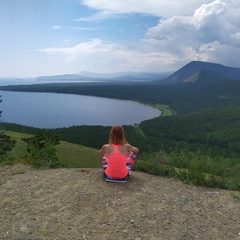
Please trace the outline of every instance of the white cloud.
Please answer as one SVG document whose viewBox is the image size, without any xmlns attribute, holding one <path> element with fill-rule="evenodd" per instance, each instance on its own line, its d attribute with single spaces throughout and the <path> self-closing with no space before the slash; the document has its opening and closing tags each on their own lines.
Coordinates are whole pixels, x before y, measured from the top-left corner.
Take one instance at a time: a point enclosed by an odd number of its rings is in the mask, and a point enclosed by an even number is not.
<svg viewBox="0 0 240 240">
<path fill-rule="evenodd" d="M 193 60 L 209 61 L 237 67 L 240 67 L 240 24 L 240 4 L 238 0 L 216 0 L 214 1 L 196 1 L 195 6 L 201 3 L 204 3 L 197 8 L 192 10 L 191 14 L 187 14 L 188 11 L 182 11 L 182 15 L 166 17 L 160 19 L 158 25 L 148 29 L 144 38 L 135 42 L 106 42 L 98 38 L 92 39 L 87 42 L 83 42 L 71 47 L 53 47 L 37 50 L 57 57 L 59 61 L 59 56 L 63 56 L 66 66 L 71 66 L 73 70 L 77 72 L 83 70 L 102 72 L 131 71 L 162 71 L 175 70 Z M 145 13 L 150 13 L 150 7 L 157 9 L 161 5 L 176 4 L 175 9 L 180 1 L 155 1 L 151 0 L 145 1 L 129 0 L 128 2 L 121 0 L 109 0 L 101 1 L 101 5 L 98 0 L 85 0 L 84 3 L 97 9 L 120 12 L 135 11 L 143 11 L 143 6 L 146 7 Z M 183 1 L 183 6 L 192 6 L 189 1 Z M 135 10 L 132 9 L 135 3 Z M 147 7 L 147 1 L 150 6 Z"/>
<path fill-rule="evenodd" d="M 62 29 L 62 26 L 53 26 L 53 29 L 58 30 L 58 29 Z"/>
<path fill-rule="evenodd" d="M 240 66 L 240 60 L 236 56 L 240 56 L 240 24 L 239 26 L 240 18 L 240 4 L 236 4 L 237 0 L 230 1 L 216 0 L 209 4 L 204 4 L 195 11 L 192 15 L 186 16 L 176 16 L 160 20 L 158 25 L 149 29 L 146 35 L 149 43 L 153 38 L 157 44 L 151 45 L 156 49 L 163 49 L 173 55 L 177 55 L 176 62 L 181 60 L 182 57 L 189 61 L 196 59 L 197 60 L 210 60 L 214 62 L 219 62 L 225 64 L 233 64 L 233 66 Z M 190 51 L 186 51 L 186 49 L 191 49 Z"/>
<path fill-rule="evenodd" d="M 102 20 L 108 18 L 113 18 L 114 16 L 114 14 L 110 12 L 106 11 L 102 11 L 100 12 L 99 12 L 92 16 L 84 17 L 73 20 L 76 21 L 82 21 L 86 22 L 93 21 L 97 21 Z"/>
<path fill-rule="evenodd" d="M 196 10 L 193 16 L 193 18 L 197 25 L 201 25 L 200 26 L 206 22 L 210 22 L 209 21 L 212 17 L 214 21 L 215 20 L 214 17 L 215 17 L 221 14 L 226 8 L 226 3 L 219 0 L 216 0 L 209 4 L 204 4 Z"/>
<path fill-rule="evenodd" d="M 39 49 L 37 51 L 46 53 L 50 55 L 54 56 L 59 59 L 59 56 L 64 56 L 65 64 L 73 65 L 73 64 L 77 65 L 75 71 L 85 70 L 89 70 L 93 71 L 100 72 L 105 72 L 128 71 L 134 70 L 137 71 L 158 71 L 162 70 L 158 66 L 168 66 L 171 62 L 174 57 L 166 52 L 155 52 L 147 51 L 144 41 L 141 45 L 144 49 L 140 52 L 139 47 L 133 44 L 129 45 L 125 43 L 121 42 L 115 43 L 108 42 L 104 42 L 99 39 L 93 39 L 88 42 L 78 44 L 72 47 L 53 47 L 49 48 Z M 91 66 L 91 69 L 88 67 Z"/>
<path fill-rule="evenodd" d="M 233 39 L 235 43 L 235 40 L 238 45 L 239 43 L 240 45 L 240 32 L 236 32 L 236 33 L 230 35 L 231 39 Z"/>
<path fill-rule="evenodd" d="M 224 64 L 228 66 L 232 66 L 239 67 L 240 63 L 239 59 L 240 51 L 239 47 L 237 47 L 225 44 L 221 44 L 220 42 L 216 41 L 213 42 L 204 44 L 199 48 L 200 58 L 199 60 L 213 62 L 217 62 Z"/>
<path fill-rule="evenodd" d="M 210 0 L 181 0 L 183 1 L 175 0 L 140 0 L 142 1 L 136 0 L 101 0 L 103 1 L 95 0 L 82 0 L 81 3 L 89 7 L 97 10 L 114 14 L 133 13 L 131 12 L 137 13 L 141 13 L 148 14 L 161 17 L 169 17 L 175 15 L 187 15 L 193 12 L 197 8 L 203 4 L 213 2 Z"/>
<path fill-rule="evenodd" d="M 44 52 L 50 54 L 62 54 L 66 56 L 73 56 L 71 57 L 73 60 L 79 56 L 84 53 L 91 53 L 97 51 L 105 51 L 104 45 L 102 43 L 100 39 L 93 39 L 90 41 L 85 43 L 81 43 L 76 45 L 73 47 L 53 47 L 41 49 L 38 49 L 38 51 Z"/>
<path fill-rule="evenodd" d="M 51 27 L 55 30 L 66 29 L 75 30 L 79 31 L 77 30 L 93 30 L 97 28 L 90 28 L 84 27 L 80 27 L 66 26 L 60 26 L 59 25 Z"/>
</svg>

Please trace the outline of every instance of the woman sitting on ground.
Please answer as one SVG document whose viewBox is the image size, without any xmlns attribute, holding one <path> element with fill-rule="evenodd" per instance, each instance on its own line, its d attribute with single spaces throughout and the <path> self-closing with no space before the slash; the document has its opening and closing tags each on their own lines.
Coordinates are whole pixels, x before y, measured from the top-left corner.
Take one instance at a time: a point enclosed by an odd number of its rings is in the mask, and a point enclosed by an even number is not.
<svg viewBox="0 0 240 240">
<path fill-rule="evenodd" d="M 122 126 L 114 126 L 111 130 L 109 136 L 109 143 L 102 146 L 103 147 L 99 150 L 99 154 L 101 157 L 103 171 L 106 177 L 118 180 L 125 179 L 129 177 L 130 173 L 135 162 L 136 157 L 136 153 L 138 153 L 139 149 L 135 147 L 130 145 L 125 139 L 124 130 Z"/>
</svg>

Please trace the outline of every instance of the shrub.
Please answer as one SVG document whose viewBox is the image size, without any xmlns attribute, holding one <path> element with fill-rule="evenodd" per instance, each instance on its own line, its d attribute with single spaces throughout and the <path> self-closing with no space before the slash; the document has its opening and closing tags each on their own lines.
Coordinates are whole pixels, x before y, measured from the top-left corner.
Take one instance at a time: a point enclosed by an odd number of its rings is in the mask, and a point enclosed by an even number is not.
<svg viewBox="0 0 240 240">
<path fill-rule="evenodd" d="M 38 130 L 36 134 L 33 137 L 29 138 L 22 138 L 23 141 L 27 143 L 27 150 L 28 154 L 27 158 L 29 163 L 36 167 L 46 166 L 49 167 L 59 167 L 60 163 L 56 155 L 56 151 L 55 145 L 59 144 L 59 140 L 57 136 L 50 132 L 45 130 Z"/>
<path fill-rule="evenodd" d="M 14 146 L 16 142 L 16 141 L 11 139 L 10 137 L 5 134 L 6 133 L 1 132 L 0 135 L 0 161 L 2 161 L 5 154 L 9 151 L 11 151 Z"/>
</svg>

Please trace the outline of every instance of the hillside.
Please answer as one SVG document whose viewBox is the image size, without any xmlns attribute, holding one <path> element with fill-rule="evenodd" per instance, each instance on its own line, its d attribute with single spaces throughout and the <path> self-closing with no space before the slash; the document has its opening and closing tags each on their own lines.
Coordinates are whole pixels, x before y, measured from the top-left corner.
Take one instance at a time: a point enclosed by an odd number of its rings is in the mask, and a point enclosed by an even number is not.
<svg viewBox="0 0 240 240">
<path fill-rule="evenodd" d="M 216 83 L 218 79 L 231 80 L 240 80 L 240 68 L 237 68 L 229 67 L 219 64 L 209 62 L 193 61 L 192 61 L 175 72 L 159 83 L 171 84 L 188 83 L 195 83 L 199 81 L 203 81 L 199 78 L 201 78 L 201 73 L 203 73 L 210 72 L 209 76 L 205 76 L 204 81 L 207 82 L 212 83 L 214 79 L 215 84 Z M 213 77 L 211 74 L 212 72 L 214 75 Z"/>
<path fill-rule="evenodd" d="M 99 161 L 98 152 L 97 154 L 98 149 L 71 143 L 64 141 L 60 141 L 60 144 L 56 146 L 57 153 L 56 153 L 59 160 L 62 165 L 67 167 L 92 168 L 98 168 L 101 166 Z M 25 142 L 20 139 L 25 138 L 31 138 L 34 134 L 34 128 L 29 128 L 33 134 L 20 133 L 12 131 L 3 131 L 12 139 L 16 141 L 16 144 L 12 150 L 12 151 L 7 153 L 7 159 L 10 159 L 10 163 L 15 162 L 27 162 L 26 156 L 27 152 L 26 151 L 27 147 Z M 0 166 L 2 164 L 0 160 Z M 4 166 L 4 161 L 3 164 Z"/>
<path fill-rule="evenodd" d="M 139 172 L 133 172 L 127 184 L 117 184 L 104 182 L 101 169 L 55 169 L 35 170 L 25 165 L 14 165 L 0 168 L 0 192 L 1 198 L 0 205 L 1 239 L 31 239 L 35 240 L 54 239 L 62 240 L 69 239 L 106 239 L 110 240 L 115 239 L 150 239 L 154 240 L 163 239 L 204 239 L 220 240 L 239 239 L 240 223 L 239 192 L 233 192 L 189 186 L 171 179 L 153 176 Z"/>
</svg>

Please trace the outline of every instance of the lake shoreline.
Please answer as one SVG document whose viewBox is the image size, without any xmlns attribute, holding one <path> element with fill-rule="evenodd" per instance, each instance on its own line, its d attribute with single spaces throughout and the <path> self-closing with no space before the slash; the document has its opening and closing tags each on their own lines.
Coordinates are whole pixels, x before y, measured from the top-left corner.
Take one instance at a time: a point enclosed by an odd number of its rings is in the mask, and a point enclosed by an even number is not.
<svg viewBox="0 0 240 240">
<path fill-rule="evenodd" d="M 90 126 L 99 125 L 103 126 L 120 125 L 128 125 L 139 124 L 140 122 L 161 116 L 162 112 L 160 109 L 142 102 L 104 97 L 89 96 L 69 93 L 68 94 L 62 93 L 25 92 L 17 91 L 0 91 L 1 98 L 3 101 L 1 105 L 1 110 L 3 111 L 2 120 L 4 122 L 14 123 L 39 128 L 54 128 L 69 127 L 75 125 L 83 126 L 84 125 Z"/>
</svg>

